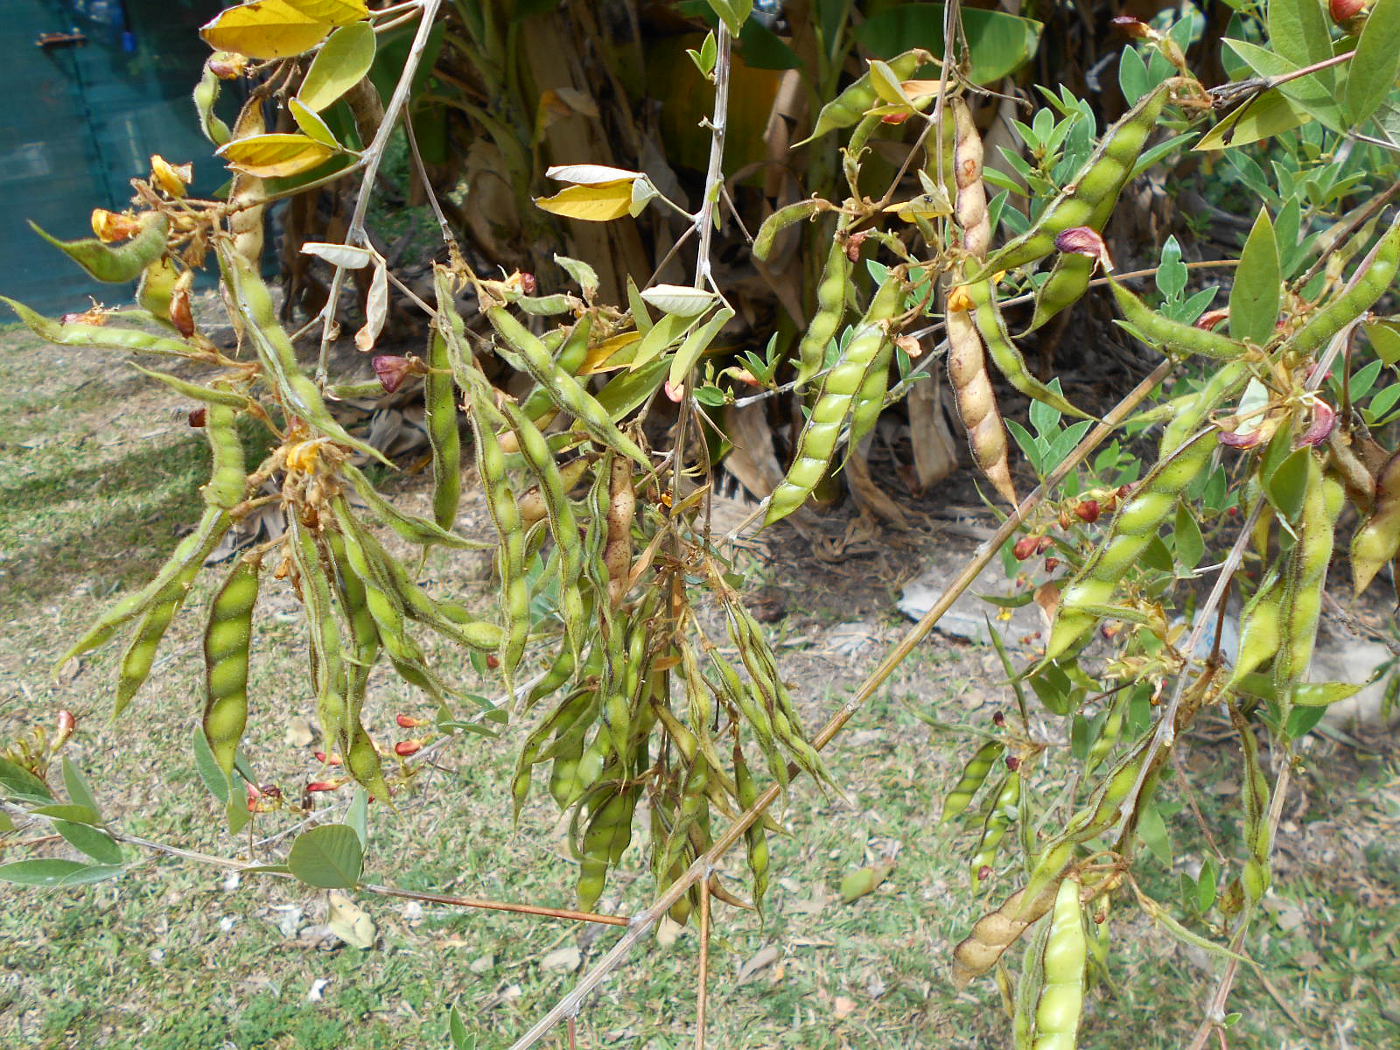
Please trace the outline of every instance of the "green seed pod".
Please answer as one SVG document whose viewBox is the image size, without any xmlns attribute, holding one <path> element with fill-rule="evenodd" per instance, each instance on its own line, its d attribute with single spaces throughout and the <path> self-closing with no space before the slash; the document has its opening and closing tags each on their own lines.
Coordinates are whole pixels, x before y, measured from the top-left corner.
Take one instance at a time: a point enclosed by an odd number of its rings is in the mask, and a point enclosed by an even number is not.
<svg viewBox="0 0 1400 1050">
<path fill-rule="evenodd" d="M 1034 1050 L 1073 1050 L 1082 1011 L 1087 950 L 1080 899 L 1080 884 L 1071 877 L 1061 882 L 1056 895 L 1049 936 L 1043 958 L 1044 983 L 1036 1013 Z"/>
<path fill-rule="evenodd" d="M 1283 578 L 1274 573 L 1260 588 L 1241 615 L 1242 627 L 1237 659 L 1229 684 L 1235 685 L 1272 658 L 1277 652 L 1282 639 L 1282 615 L 1286 584 Z"/>
<path fill-rule="evenodd" d="M 205 430 L 212 452 L 212 465 L 210 481 L 201 489 L 205 500 L 211 506 L 230 510 L 242 502 L 247 486 L 247 479 L 243 449 L 236 425 L 238 410 L 224 404 L 211 403 L 206 406 Z"/>
<path fill-rule="evenodd" d="M 1109 604 L 1125 572 L 1135 563 L 1172 512 L 1181 493 L 1208 465 L 1215 446 L 1212 432 L 1206 431 L 1193 439 L 1168 458 L 1161 460 L 1120 510 L 1098 554 L 1087 562 L 1063 592 L 1044 660 L 1049 661 L 1058 658 L 1081 640 L 1097 624 L 1098 616 L 1084 607 Z"/>
<path fill-rule="evenodd" d="M 1228 361 L 1243 357 L 1249 348 L 1243 343 L 1211 330 L 1169 319 L 1147 307 L 1144 302 L 1114 279 L 1110 279 L 1110 287 L 1127 324 L 1142 338 L 1174 356 L 1199 356 Z"/>
<path fill-rule="evenodd" d="M 770 496 L 765 521 L 765 527 L 798 510 L 825 475 L 837 448 L 845 422 L 849 419 L 868 376 L 887 349 L 888 337 L 886 322 L 896 314 L 903 299 L 904 281 L 898 270 L 891 270 L 875 295 L 858 328 L 847 344 L 841 360 L 828 372 L 821 385 L 809 419 L 799 435 L 792 463 L 783 481 Z"/>
<path fill-rule="evenodd" d="M 879 97 L 870 72 L 866 72 L 825 105 L 819 113 L 813 131 L 809 137 L 794 144 L 793 148 L 822 137 L 829 132 L 854 125 L 862 119 L 868 110 L 879 103 Z M 900 81 L 910 78 L 920 67 L 933 61 L 933 56 L 923 49 L 915 48 L 889 59 L 887 65 Z"/>
<path fill-rule="evenodd" d="M 1354 591 L 1357 596 L 1364 592 L 1382 568 L 1400 553 L 1400 453 L 1391 457 L 1382 469 L 1376 483 L 1374 510 L 1370 517 L 1355 534 L 1351 550 Z"/>
<path fill-rule="evenodd" d="M 235 565 L 211 604 L 204 640 L 206 694 L 203 715 L 203 730 L 213 755 L 226 775 L 232 775 L 237 750 L 246 724 L 248 702 L 247 685 L 252 627 L 252 613 L 258 596 L 261 565 L 257 562 L 241 559 Z"/>
<path fill-rule="evenodd" d="M 450 530 L 455 522 L 461 494 L 461 450 L 456 389 L 445 337 L 436 329 L 430 334 L 428 353 L 429 372 L 424 381 L 424 402 L 427 428 L 432 450 L 433 495 L 434 521 L 441 529 Z M 438 299 L 451 290 L 443 287 L 439 276 Z"/>
<path fill-rule="evenodd" d="M 973 891 L 980 890 L 983 880 L 982 869 L 993 866 L 996 860 L 999 845 L 1016 817 L 1021 795 L 1022 781 L 1019 772 L 1012 772 L 1000 784 L 985 822 L 979 842 L 969 862 L 969 871 Z"/>
<path fill-rule="evenodd" d="M 1043 402 L 1065 414 L 1082 418 L 1095 418 L 1076 407 L 1062 394 L 1041 382 L 1031 374 L 1022 354 L 1011 338 L 998 304 L 994 285 L 989 277 L 962 286 L 961 290 L 971 299 L 973 306 L 973 320 L 991 358 L 1008 382 L 1026 397 Z"/>
<path fill-rule="evenodd" d="M 1393 285 L 1400 262 L 1400 215 L 1396 215 L 1386 232 L 1358 266 L 1347 286 L 1335 299 L 1316 313 L 1285 342 L 1285 349 L 1299 355 L 1310 354 L 1326 344 L 1347 325 L 1369 310 Z"/>
<path fill-rule="evenodd" d="M 1005 752 L 1005 743 L 999 740 L 992 740 L 983 744 L 966 764 L 958 781 L 945 798 L 941 822 L 947 824 L 966 810 L 987 778 L 996 761 Z"/>
<path fill-rule="evenodd" d="M 1073 227 L 1088 225 L 1111 209 L 1121 193 L 1131 170 L 1156 124 L 1175 80 L 1168 80 L 1143 97 L 1112 127 L 1107 130 L 1094 152 L 1074 179 L 1064 187 L 1028 230 L 991 254 L 980 272 L 982 276 L 1032 263 L 1050 254 L 1058 234 Z"/>
<path fill-rule="evenodd" d="M 816 309 L 799 344 L 798 353 L 799 363 L 796 382 L 799 387 L 805 385 L 820 369 L 830 342 L 835 336 L 845 315 L 846 303 L 850 291 L 852 263 L 847 253 L 842 229 L 834 237 L 816 293 Z"/>
</svg>

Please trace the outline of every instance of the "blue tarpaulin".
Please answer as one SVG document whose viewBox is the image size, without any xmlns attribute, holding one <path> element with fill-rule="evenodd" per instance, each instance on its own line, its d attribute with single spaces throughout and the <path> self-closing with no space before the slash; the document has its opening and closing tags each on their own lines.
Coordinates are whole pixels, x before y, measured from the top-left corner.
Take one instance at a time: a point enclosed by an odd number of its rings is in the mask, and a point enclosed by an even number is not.
<svg viewBox="0 0 1400 1050">
<path fill-rule="evenodd" d="M 190 95 L 208 51 L 196 30 L 224 6 L 216 0 L 6 0 L 0 26 L 0 209 L 0 292 L 49 313 L 85 309 L 91 296 L 112 306 L 130 300 L 132 286 L 98 284 L 28 228 L 31 219 L 62 240 L 91 235 L 90 214 L 95 206 L 120 211 L 130 203 L 130 179 L 149 175 L 149 156 L 157 152 L 174 164 L 193 161 L 196 180 L 192 193 L 208 196 L 227 179 L 199 129 Z"/>
</svg>

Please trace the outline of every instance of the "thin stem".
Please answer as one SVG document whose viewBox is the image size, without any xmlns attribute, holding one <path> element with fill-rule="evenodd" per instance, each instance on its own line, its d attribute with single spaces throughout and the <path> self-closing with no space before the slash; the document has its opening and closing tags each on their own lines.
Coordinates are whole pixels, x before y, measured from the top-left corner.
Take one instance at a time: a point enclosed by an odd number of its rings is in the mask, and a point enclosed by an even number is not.
<svg viewBox="0 0 1400 1050">
<path fill-rule="evenodd" d="M 708 876 L 700 880 L 700 949 L 698 965 L 697 1010 L 696 1050 L 705 1050 L 707 1022 L 709 962 L 711 933 L 711 904 L 710 881 Z"/>
<path fill-rule="evenodd" d="M 415 74 L 428 43 L 441 0 L 422 0 L 420 22 L 401 75 L 389 102 L 375 138 L 362 155 L 363 180 L 349 224 L 344 244 L 368 246 L 364 223 L 378 171 L 391 136 L 407 101 Z M 322 387 L 326 385 L 330 348 L 337 331 L 335 318 L 338 302 L 346 271 L 345 267 L 337 265 L 334 270 L 327 301 L 322 313 L 322 337 L 315 380 Z"/>
<path fill-rule="evenodd" d="M 980 547 L 973 558 L 930 609 L 864 681 L 853 697 L 837 711 L 812 742 L 819 751 L 840 733 L 849 720 L 878 690 L 998 554 L 1002 545 L 1049 493 L 1119 426 L 1171 371 L 1172 361 L 1163 361 L 1098 424 L 1060 466 L 1015 509 L 993 536 Z M 677 900 L 716 866 L 785 790 L 774 783 L 745 812 L 729 826 L 712 847 L 646 909 L 634 917 L 626 933 L 565 996 L 511 1046 L 510 1050 L 523 1050 L 536 1045 L 560 1021 L 576 1012 L 580 1004 L 624 961 L 633 948 Z M 797 766 L 789 765 L 790 777 L 801 776 Z"/>
<path fill-rule="evenodd" d="M 617 926 L 627 926 L 631 920 L 621 916 L 498 901 L 483 898 L 461 897 L 406 890 L 375 884 L 361 884 L 356 889 L 380 895 L 425 902 L 520 914 L 543 916 L 575 921 Z"/>
<path fill-rule="evenodd" d="M 454 260 L 461 254 L 455 235 L 433 188 L 416 139 L 411 114 L 405 114 L 403 124 L 415 168 L 423 185 L 425 195 L 438 222 L 444 240 L 447 244 Z"/>
</svg>

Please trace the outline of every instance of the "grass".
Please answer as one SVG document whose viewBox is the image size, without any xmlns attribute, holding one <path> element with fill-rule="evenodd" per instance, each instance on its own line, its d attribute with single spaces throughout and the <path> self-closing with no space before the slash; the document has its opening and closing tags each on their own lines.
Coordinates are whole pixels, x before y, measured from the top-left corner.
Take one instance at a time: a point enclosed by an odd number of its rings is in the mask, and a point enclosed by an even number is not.
<svg viewBox="0 0 1400 1050">
<path fill-rule="evenodd" d="M 324 937 L 325 896 L 290 882 L 243 876 L 130 849 L 131 870 L 117 881 L 54 894 L 8 887 L 0 917 L 0 1046 L 173 1050 L 231 1045 L 239 1050 L 391 1050 L 446 1046 L 446 1004 L 456 1001 L 484 1047 L 504 1046 L 573 985 L 575 973 L 542 965 L 556 948 L 577 946 L 585 966 L 614 941 L 612 930 L 360 896 L 380 935 L 373 950 L 353 950 Z M 958 993 L 947 982 L 948 953 L 984 906 L 966 890 L 965 862 L 976 832 L 939 825 L 941 799 L 994 707 L 1007 701 L 991 651 L 930 641 L 854 722 L 829 760 L 846 797 L 826 796 L 799 782 L 780 815 L 791 833 L 774 839 L 773 884 L 764 918 L 722 907 L 717 913 L 711 1047 L 991 1047 L 1010 1042 L 995 983 L 987 978 Z M 194 516 L 206 453 L 176 404 L 110 363 L 42 346 L 13 331 L 1 335 L 0 388 L 11 391 L 0 427 L 0 548 L 6 630 L 0 642 L 0 744 L 49 722 L 60 705 L 78 712 L 82 727 L 70 749 L 109 814 L 132 834 L 230 857 L 247 849 L 222 832 L 215 806 L 199 786 L 187 745 L 200 694 L 198 611 L 218 582 L 206 572 L 168 638 L 155 676 L 119 725 L 107 718 L 115 652 L 91 653 L 74 676 L 52 680 L 48 666 L 108 597 L 147 578 Z M 1231 1045 L 1297 1048 L 1382 1045 L 1395 1034 L 1400 875 L 1393 835 L 1400 807 L 1394 755 L 1355 758 L 1321 740 L 1300 778 L 1308 806 L 1287 812 L 1278 884 L 1248 946 L 1263 975 L 1244 967 L 1230 1005 L 1241 1013 Z M 518 828 L 511 826 L 507 786 L 523 727 L 513 726 L 499 743 L 466 737 L 398 797 L 395 811 L 373 808 L 368 877 L 402 887 L 568 906 L 574 872 L 554 806 L 537 787 Z M 1221 961 L 1168 937 L 1124 903 L 1114 912 L 1112 962 L 1096 976 L 1080 1045 L 1089 1049 L 1179 1047 L 1192 1029 Z M 696 937 L 688 930 L 669 946 L 649 939 L 580 1016 L 578 1045 L 671 1048 L 692 1045 Z M 269 587 L 260 611 L 253 681 L 254 723 L 246 746 L 260 777 L 293 795 L 320 767 L 286 736 L 311 710 L 299 607 L 283 587 Z M 782 651 L 812 723 L 834 708 L 902 626 L 877 616 L 871 644 L 852 659 L 823 651 L 821 622 L 779 628 L 817 643 Z M 1227 852 L 1238 839 L 1235 755 L 1197 740 L 1188 759 L 1211 833 Z M 1144 890 L 1179 911 L 1180 876 L 1203 847 L 1200 831 L 1171 780 L 1162 807 L 1177 859 L 1145 861 Z M 392 740 L 394 713 L 429 714 L 427 702 L 387 676 L 376 677 L 370 716 L 377 733 Z M 641 909 L 654 890 L 636 846 L 598 908 L 624 914 Z M 890 855 L 898 866 L 873 894 L 844 905 L 835 891 L 843 875 Z M 476 601 L 489 602 L 478 568 L 436 552 L 429 570 Z M 780 564 L 752 574 L 805 594 L 799 616 L 822 604 L 806 565 Z M 445 672 L 484 690 L 464 661 L 438 651 Z M 259 837 L 294 826 L 294 813 L 259 816 Z M 1057 791 L 1060 768 L 1048 764 L 1033 783 L 1044 797 Z M 421 481 L 403 485 L 401 497 L 416 510 L 426 503 Z M 866 607 L 888 608 L 886 593 L 872 580 Z M 778 951 L 768 967 L 742 972 L 768 946 Z M 726 867 L 742 893 L 742 856 Z M 1191 928 L 1220 938 L 1202 919 Z"/>
</svg>

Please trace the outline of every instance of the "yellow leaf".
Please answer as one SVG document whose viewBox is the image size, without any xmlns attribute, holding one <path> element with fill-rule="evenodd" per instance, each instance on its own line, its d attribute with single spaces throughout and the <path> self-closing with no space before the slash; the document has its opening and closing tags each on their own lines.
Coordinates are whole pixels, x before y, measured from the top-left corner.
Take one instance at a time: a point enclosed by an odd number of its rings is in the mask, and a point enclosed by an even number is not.
<svg viewBox="0 0 1400 1050">
<path fill-rule="evenodd" d="M 586 221 L 609 221 L 628 215 L 633 199 L 632 185 L 630 180 L 596 185 L 576 185 L 567 187 L 552 197 L 535 199 L 535 204 L 543 210 L 569 218 Z"/>
<path fill-rule="evenodd" d="M 584 363 L 580 371 L 580 375 L 590 375 L 625 367 L 632 362 L 632 354 L 622 353 L 630 347 L 634 348 L 643 336 L 637 331 L 633 330 L 614 335 L 588 350 Z"/>
<path fill-rule="evenodd" d="M 231 141 L 215 152 L 234 168 L 259 178 L 285 177 L 305 172 L 319 165 L 337 153 L 336 149 L 304 135 L 294 134 L 264 134 Z"/>
<path fill-rule="evenodd" d="M 257 59 L 273 59 L 301 54 L 319 44 L 334 27 L 357 21 L 368 16 L 364 0 L 256 0 L 224 11 L 200 29 L 201 36 L 214 49 L 233 52 Z"/>
</svg>

